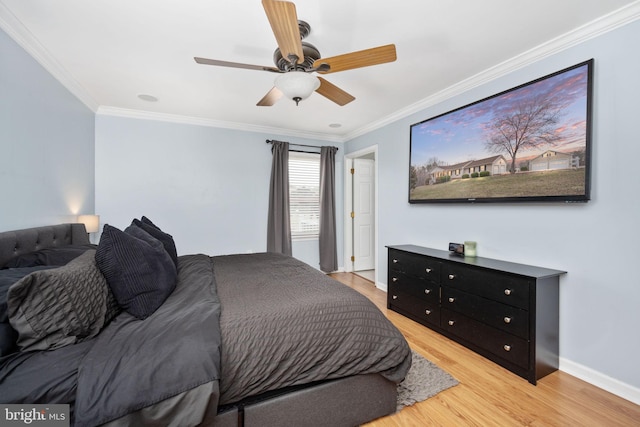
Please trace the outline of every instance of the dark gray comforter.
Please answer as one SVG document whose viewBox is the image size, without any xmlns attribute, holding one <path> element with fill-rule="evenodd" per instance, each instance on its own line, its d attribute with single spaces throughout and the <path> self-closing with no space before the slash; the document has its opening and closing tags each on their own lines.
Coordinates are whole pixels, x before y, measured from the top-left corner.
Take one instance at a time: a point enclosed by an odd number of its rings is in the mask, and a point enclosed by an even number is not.
<svg viewBox="0 0 640 427">
<path fill-rule="evenodd" d="M 365 373 L 381 373 L 388 379 L 397 383 L 403 379 L 411 364 L 411 357 L 407 341 L 371 301 L 356 291 L 326 276 L 308 265 L 293 258 L 273 253 L 263 253 L 214 257 L 216 279 L 222 307 L 221 321 L 222 339 L 221 405 L 263 392 L 295 385 Z"/>
<path fill-rule="evenodd" d="M 112 421 L 116 424 L 130 424 L 146 417 L 144 411 L 163 413 L 166 419 L 177 417 L 188 424 L 196 424 L 219 404 L 234 403 L 246 397 L 283 387 L 359 374 L 379 372 L 392 381 L 400 382 L 410 367 L 411 357 L 407 343 L 401 334 L 367 298 L 295 259 L 276 254 L 252 254 L 209 258 L 204 255 L 180 256 L 177 289 L 156 312 L 142 322 L 125 313 L 118 316 L 94 339 L 53 351 L 22 352 L 0 359 L 0 403 L 71 403 L 77 426 L 92 426 Z M 193 423 L 182 418 L 184 410 L 192 416 Z"/>
<path fill-rule="evenodd" d="M 218 385 L 220 361 L 220 335 L 219 324 L 220 304 L 217 296 L 211 259 L 203 255 L 181 256 L 176 289 L 159 309 L 143 322 L 126 313 L 120 314 L 94 339 L 52 351 L 20 352 L 0 359 L 0 403 L 70 403 L 74 408 L 75 426 L 88 426 L 99 425 L 157 403 L 183 392 L 209 382 Z M 213 406 L 218 395 L 216 386 L 212 393 Z"/>
</svg>

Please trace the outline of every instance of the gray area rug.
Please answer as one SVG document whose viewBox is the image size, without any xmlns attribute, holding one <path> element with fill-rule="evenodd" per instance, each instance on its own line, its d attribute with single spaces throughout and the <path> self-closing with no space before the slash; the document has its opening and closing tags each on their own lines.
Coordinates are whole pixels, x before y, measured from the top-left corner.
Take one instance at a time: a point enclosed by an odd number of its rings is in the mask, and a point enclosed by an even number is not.
<svg viewBox="0 0 640 427">
<path fill-rule="evenodd" d="M 458 381 L 449 374 L 431 362 L 412 350 L 412 365 L 406 377 L 398 386 L 397 412 L 405 406 L 410 406 L 417 402 L 423 401 L 449 388 L 458 384 Z"/>
</svg>

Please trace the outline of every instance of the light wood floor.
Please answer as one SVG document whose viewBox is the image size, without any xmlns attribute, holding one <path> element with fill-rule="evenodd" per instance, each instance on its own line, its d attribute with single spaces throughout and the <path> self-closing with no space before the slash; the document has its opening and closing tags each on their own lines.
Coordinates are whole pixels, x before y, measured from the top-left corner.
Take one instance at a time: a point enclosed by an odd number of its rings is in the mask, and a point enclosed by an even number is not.
<svg viewBox="0 0 640 427">
<path fill-rule="evenodd" d="M 456 378 L 461 383 L 425 401 L 403 409 L 394 415 L 378 419 L 366 425 L 367 427 L 416 426 L 627 426 L 640 426 L 640 406 L 636 405 L 563 372 L 557 371 L 541 379 L 536 386 L 454 342 L 386 308 L 386 294 L 365 279 L 350 273 L 333 273 L 331 277 L 359 291 L 373 301 L 404 335 L 412 348 Z"/>
</svg>

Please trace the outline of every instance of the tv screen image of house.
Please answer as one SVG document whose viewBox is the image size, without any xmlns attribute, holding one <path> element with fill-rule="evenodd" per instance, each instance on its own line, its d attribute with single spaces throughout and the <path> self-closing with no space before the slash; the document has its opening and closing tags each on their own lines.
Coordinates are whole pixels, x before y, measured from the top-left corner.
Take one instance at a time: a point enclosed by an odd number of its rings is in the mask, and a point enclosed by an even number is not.
<svg viewBox="0 0 640 427">
<path fill-rule="evenodd" d="M 593 80 L 593 59 L 586 61 L 503 92 L 410 126 L 410 138 L 409 203 L 556 201 L 561 202 L 587 202 L 590 198 L 591 128 L 591 103 Z"/>
</svg>

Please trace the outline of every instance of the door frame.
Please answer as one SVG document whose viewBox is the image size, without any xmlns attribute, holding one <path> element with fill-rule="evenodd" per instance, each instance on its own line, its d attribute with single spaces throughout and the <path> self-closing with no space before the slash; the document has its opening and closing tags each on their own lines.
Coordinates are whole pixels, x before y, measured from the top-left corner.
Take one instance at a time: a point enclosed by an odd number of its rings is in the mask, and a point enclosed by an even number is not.
<svg viewBox="0 0 640 427">
<path fill-rule="evenodd" d="M 351 256 L 353 252 L 353 247 L 352 238 L 353 234 L 352 219 L 350 214 L 353 209 L 352 203 L 353 197 L 353 182 L 350 171 L 353 163 L 353 159 L 373 154 L 374 162 L 374 210 L 374 240 L 373 244 L 374 256 L 374 267 L 375 271 L 374 282 L 376 287 L 383 289 L 379 284 L 378 277 L 378 249 L 377 247 L 378 237 L 378 147 L 377 144 L 345 155 L 344 204 L 345 209 L 344 216 L 344 267 L 346 272 L 353 272 L 353 264 L 351 260 Z"/>
</svg>

